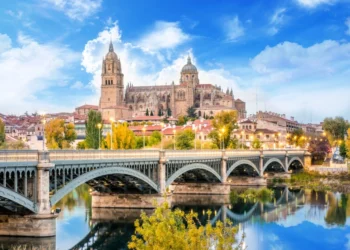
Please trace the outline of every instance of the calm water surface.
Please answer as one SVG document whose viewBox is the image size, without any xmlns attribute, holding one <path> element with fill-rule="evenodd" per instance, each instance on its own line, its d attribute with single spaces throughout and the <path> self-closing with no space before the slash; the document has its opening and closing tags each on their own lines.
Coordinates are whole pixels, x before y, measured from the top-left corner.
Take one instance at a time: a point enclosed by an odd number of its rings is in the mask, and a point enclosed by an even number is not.
<svg viewBox="0 0 350 250">
<path fill-rule="evenodd" d="M 208 209 L 215 211 L 215 216 L 211 221 L 228 218 L 232 220 L 239 228 L 238 240 L 245 234 L 244 243 L 248 249 L 332 249 L 350 249 L 350 195 L 330 192 L 316 192 L 305 190 L 290 190 L 283 188 L 275 189 L 275 199 L 270 202 L 247 202 L 240 200 L 234 203 L 222 204 L 217 201 L 213 202 L 206 198 L 188 199 L 183 200 L 179 197 L 179 203 L 173 205 L 187 211 L 192 209 L 198 212 L 202 220 L 207 220 L 202 214 Z M 63 199 L 58 205 L 62 210 L 57 220 L 56 248 L 61 250 L 70 249 L 127 249 L 127 244 L 134 230 L 133 221 L 139 216 L 140 210 L 106 209 L 92 209 L 88 186 L 81 186 Z"/>
</svg>

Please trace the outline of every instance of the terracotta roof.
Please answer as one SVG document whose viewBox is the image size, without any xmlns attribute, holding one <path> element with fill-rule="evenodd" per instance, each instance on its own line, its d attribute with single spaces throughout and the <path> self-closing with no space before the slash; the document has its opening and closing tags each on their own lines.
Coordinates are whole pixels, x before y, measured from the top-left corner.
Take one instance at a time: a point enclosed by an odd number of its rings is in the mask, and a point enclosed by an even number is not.
<svg viewBox="0 0 350 250">
<path fill-rule="evenodd" d="M 164 117 L 156 116 L 139 116 L 135 117 L 129 118 L 126 120 L 131 121 L 143 121 L 150 120 L 159 121 L 164 119 Z"/>
</svg>

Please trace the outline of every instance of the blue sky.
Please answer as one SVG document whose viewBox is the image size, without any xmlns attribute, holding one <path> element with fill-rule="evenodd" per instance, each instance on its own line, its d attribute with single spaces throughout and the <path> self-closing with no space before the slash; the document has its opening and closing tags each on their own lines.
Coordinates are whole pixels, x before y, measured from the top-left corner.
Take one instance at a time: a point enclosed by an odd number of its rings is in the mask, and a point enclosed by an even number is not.
<svg viewBox="0 0 350 250">
<path fill-rule="evenodd" d="M 108 49 L 108 41 L 112 38 L 116 52 L 121 59 L 125 82 L 131 82 L 135 85 L 150 85 L 169 84 L 173 81 L 178 82 L 180 71 L 189 53 L 198 68 L 201 83 L 210 83 L 233 89 L 235 97 L 247 102 L 248 113 L 264 110 L 277 112 L 296 117 L 301 122 L 317 122 L 328 116 L 340 115 L 350 119 L 350 0 L 306 0 L 254 1 L 250 0 L 232 1 L 156 1 L 78 0 L 30 0 L 26 1 L 3 1 L 0 5 L 0 83 L 1 90 L 0 113 L 9 113 L 73 111 L 77 105 L 98 103 L 102 59 Z"/>
</svg>

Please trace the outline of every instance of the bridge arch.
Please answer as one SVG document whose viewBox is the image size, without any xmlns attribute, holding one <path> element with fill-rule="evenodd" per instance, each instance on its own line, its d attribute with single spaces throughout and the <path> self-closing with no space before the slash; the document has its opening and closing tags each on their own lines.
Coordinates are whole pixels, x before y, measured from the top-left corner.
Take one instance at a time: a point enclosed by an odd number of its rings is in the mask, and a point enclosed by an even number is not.
<svg viewBox="0 0 350 250">
<path fill-rule="evenodd" d="M 256 209 L 258 208 L 259 202 L 256 202 L 253 206 L 247 213 L 241 214 L 237 214 L 233 212 L 229 209 L 228 208 L 226 212 L 228 217 L 236 221 L 241 222 L 246 220 L 250 218 Z"/>
<path fill-rule="evenodd" d="M 269 164 L 273 163 L 274 162 L 280 163 L 279 164 L 283 167 L 281 168 L 285 169 L 285 167 L 281 160 L 280 160 L 277 158 L 273 158 L 269 159 L 264 165 L 263 168 L 262 173 L 264 173 Z"/>
<path fill-rule="evenodd" d="M 240 160 L 236 162 L 228 169 L 226 176 L 229 176 L 234 170 L 236 168 L 241 165 L 247 165 L 251 166 L 254 170 L 256 170 L 257 173 L 260 174 L 258 169 L 255 165 L 254 163 L 249 160 Z"/>
<path fill-rule="evenodd" d="M 214 169 L 207 165 L 200 163 L 192 163 L 194 164 L 190 164 L 183 167 L 178 170 L 167 179 L 169 180 L 166 180 L 166 187 L 170 186 L 171 183 L 175 181 L 178 177 L 187 172 L 191 170 L 198 169 L 202 169 L 207 171 L 211 173 L 221 182 L 222 182 L 222 178 L 221 177 Z"/>
<path fill-rule="evenodd" d="M 302 166 L 304 169 L 304 164 L 300 158 L 296 156 L 292 158 L 291 159 L 288 163 L 288 170 L 289 168 L 294 161 L 298 161 Z"/>
<path fill-rule="evenodd" d="M 33 201 L 32 201 L 16 192 L 1 186 L 0 187 L 0 196 L 5 198 L 13 202 L 22 206 L 35 213 L 36 213 L 36 207 Z"/>
<path fill-rule="evenodd" d="M 159 192 L 158 185 L 147 176 L 135 170 L 123 167 L 108 167 L 106 168 L 99 168 L 83 174 L 73 180 L 57 191 L 50 199 L 51 206 L 55 204 L 67 194 L 77 187 L 93 179 L 106 175 L 121 174 L 129 175 L 137 178 L 145 182 L 151 186 L 155 191 Z"/>
</svg>

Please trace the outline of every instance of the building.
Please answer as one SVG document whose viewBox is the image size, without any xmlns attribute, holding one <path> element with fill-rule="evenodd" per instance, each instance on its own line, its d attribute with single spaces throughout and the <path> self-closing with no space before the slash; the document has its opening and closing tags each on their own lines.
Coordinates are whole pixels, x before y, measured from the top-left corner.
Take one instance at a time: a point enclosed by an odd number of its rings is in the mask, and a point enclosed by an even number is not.
<svg viewBox="0 0 350 250">
<path fill-rule="evenodd" d="M 109 50 L 102 62 L 101 87 L 101 95 L 99 103 L 99 109 L 102 114 L 103 120 L 107 120 L 111 119 L 118 120 L 129 120 L 133 117 L 145 116 L 147 113 L 153 116 L 162 116 L 167 115 L 176 118 L 181 115 L 186 115 L 188 108 L 193 106 L 200 117 L 212 117 L 218 112 L 225 110 L 237 110 L 239 118 L 245 118 L 246 114 L 245 102 L 239 99 L 235 100 L 232 91 L 223 92 L 220 87 L 209 84 L 200 83 L 197 67 L 193 64 L 189 56 L 186 63 L 181 70 L 179 84 L 173 82 L 169 85 L 151 86 L 135 86 L 129 82 L 124 89 L 124 76 L 122 72 L 122 65 L 120 59 L 114 51 L 112 41 L 109 46 Z M 81 114 L 85 114 L 86 108 L 94 105 L 85 105 L 76 109 L 76 113 Z"/>
<path fill-rule="evenodd" d="M 258 120 L 266 121 L 267 122 L 276 124 L 278 127 L 285 128 L 286 132 L 289 133 L 290 133 L 297 129 L 301 128 L 300 124 L 292 117 L 290 119 L 286 118 L 286 115 L 284 114 L 279 114 L 272 112 L 265 112 L 259 111 L 254 118 Z"/>
</svg>

